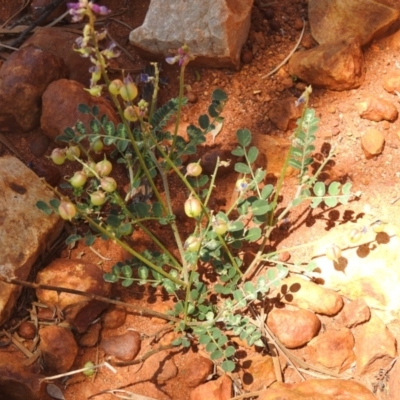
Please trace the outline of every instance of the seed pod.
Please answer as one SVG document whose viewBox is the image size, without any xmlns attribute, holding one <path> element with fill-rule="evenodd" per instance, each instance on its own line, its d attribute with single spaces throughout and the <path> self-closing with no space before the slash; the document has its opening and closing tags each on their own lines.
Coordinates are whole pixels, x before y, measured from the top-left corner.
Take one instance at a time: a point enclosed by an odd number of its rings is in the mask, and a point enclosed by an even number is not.
<svg viewBox="0 0 400 400">
<path fill-rule="evenodd" d="M 91 203 L 95 206 L 99 206 L 104 204 L 106 200 L 106 196 L 105 192 L 104 192 L 100 190 L 91 193 L 90 198 Z"/>
<path fill-rule="evenodd" d="M 70 146 L 66 151 L 66 158 L 71 161 L 74 161 L 76 156 L 78 159 L 80 155 L 80 150 L 78 146 Z"/>
<path fill-rule="evenodd" d="M 112 80 L 108 88 L 109 92 L 114 95 L 118 95 L 120 90 L 122 87 L 123 86 L 123 82 L 119 79 Z"/>
<path fill-rule="evenodd" d="M 87 175 L 82 171 L 76 171 L 73 176 L 69 181 L 71 185 L 75 188 L 79 188 L 84 186 L 87 180 Z"/>
<path fill-rule="evenodd" d="M 128 82 L 130 83 L 125 84 L 120 88 L 119 93 L 123 100 L 126 101 L 130 101 L 134 100 L 137 96 L 138 92 L 136 85 L 132 82 Z"/>
<path fill-rule="evenodd" d="M 186 168 L 186 175 L 195 177 L 199 176 L 202 172 L 202 168 L 199 163 L 189 163 Z"/>
<path fill-rule="evenodd" d="M 58 210 L 59 214 L 62 219 L 71 221 L 75 216 L 76 214 L 76 210 L 75 205 L 68 201 L 62 200 L 58 208 Z"/>
<path fill-rule="evenodd" d="M 97 173 L 101 176 L 107 176 L 110 174 L 112 170 L 112 166 L 111 162 L 106 159 L 104 159 L 96 164 L 96 168 L 95 169 Z"/>
<path fill-rule="evenodd" d="M 201 211 L 201 206 L 200 202 L 196 199 L 192 197 L 190 197 L 185 201 L 184 205 L 184 209 L 187 216 L 191 218 L 194 218 L 200 215 Z"/>
<path fill-rule="evenodd" d="M 103 190 L 108 193 L 111 193 L 115 191 L 117 187 L 117 183 L 116 182 L 113 178 L 109 177 L 105 177 L 100 180 L 100 185 Z"/>
<path fill-rule="evenodd" d="M 184 246 L 185 250 L 189 251 L 190 252 L 196 252 L 200 249 L 201 245 L 201 238 L 200 238 L 196 236 L 192 235 L 193 236 L 189 236 L 185 242 Z"/>
<path fill-rule="evenodd" d="M 223 219 L 219 218 L 215 218 L 213 221 L 212 226 L 213 224 L 213 230 L 216 234 L 220 235 L 224 235 L 227 231 L 228 229 L 228 225 Z"/>
<path fill-rule="evenodd" d="M 65 151 L 65 150 L 59 148 L 55 148 L 52 152 L 50 157 L 52 160 L 56 165 L 60 165 L 64 164 L 66 158 Z"/>
<path fill-rule="evenodd" d="M 331 260 L 337 262 L 341 256 L 341 249 L 336 245 L 332 245 L 326 249 L 326 257 Z"/>
</svg>

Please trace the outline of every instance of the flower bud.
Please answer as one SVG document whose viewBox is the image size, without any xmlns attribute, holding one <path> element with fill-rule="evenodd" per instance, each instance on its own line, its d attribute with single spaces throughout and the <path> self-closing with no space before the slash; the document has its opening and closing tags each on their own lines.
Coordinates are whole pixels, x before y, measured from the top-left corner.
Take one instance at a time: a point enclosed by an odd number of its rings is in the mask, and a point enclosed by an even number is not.
<svg viewBox="0 0 400 400">
<path fill-rule="evenodd" d="M 101 187 L 105 192 L 110 193 L 115 191 L 117 187 L 117 183 L 116 182 L 113 178 L 109 177 L 105 177 L 100 180 L 100 183 Z"/>
<path fill-rule="evenodd" d="M 190 197 L 185 201 L 184 205 L 184 209 L 187 216 L 191 218 L 195 218 L 195 217 L 199 216 L 202 210 L 200 202 L 195 198 L 191 197 Z"/>
<path fill-rule="evenodd" d="M 68 201 L 62 200 L 64 201 L 61 201 L 59 206 L 58 209 L 59 214 L 62 219 L 71 221 L 75 216 L 76 214 L 76 210 L 75 205 Z"/>
<path fill-rule="evenodd" d="M 109 92 L 114 95 L 118 95 L 120 90 L 122 87 L 123 86 L 123 82 L 119 79 L 112 80 L 108 88 Z"/>
<path fill-rule="evenodd" d="M 199 163 L 189 163 L 186 168 L 186 175 L 195 177 L 199 176 L 202 172 L 202 168 Z"/>
<path fill-rule="evenodd" d="M 191 235 L 193 236 L 189 236 L 185 242 L 184 246 L 185 250 L 189 251 L 190 252 L 196 252 L 200 249 L 201 245 L 201 238 Z"/>
<path fill-rule="evenodd" d="M 91 203 L 95 206 L 99 206 L 104 204 L 106 200 L 106 196 L 105 192 L 104 192 L 100 190 L 91 193 L 90 198 Z"/>
<path fill-rule="evenodd" d="M 80 150 L 78 146 L 70 146 L 66 151 L 66 158 L 71 161 L 74 161 L 76 156 L 78 159 L 80 155 Z"/>
<path fill-rule="evenodd" d="M 119 93 L 123 100 L 126 101 L 130 101 L 134 100 L 137 96 L 138 92 L 136 85 L 132 82 L 128 82 L 130 83 L 125 84 L 120 88 Z"/>
<path fill-rule="evenodd" d="M 107 176 L 111 173 L 112 169 L 112 165 L 111 162 L 106 159 L 103 160 L 97 163 L 95 169 L 97 173 L 101 176 Z"/>
<path fill-rule="evenodd" d="M 65 151 L 65 150 L 59 148 L 55 148 L 52 152 L 51 156 L 50 157 L 52 160 L 56 165 L 60 165 L 64 164 L 66 158 Z"/>
<path fill-rule="evenodd" d="M 248 186 L 248 181 L 244 178 L 242 178 L 237 180 L 235 185 L 236 189 L 236 190 L 241 192 L 246 190 Z"/>
<path fill-rule="evenodd" d="M 87 180 L 87 175 L 82 171 L 77 171 L 69 181 L 71 185 L 75 188 L 79 188 L 84 186 Z"/>
</svg>

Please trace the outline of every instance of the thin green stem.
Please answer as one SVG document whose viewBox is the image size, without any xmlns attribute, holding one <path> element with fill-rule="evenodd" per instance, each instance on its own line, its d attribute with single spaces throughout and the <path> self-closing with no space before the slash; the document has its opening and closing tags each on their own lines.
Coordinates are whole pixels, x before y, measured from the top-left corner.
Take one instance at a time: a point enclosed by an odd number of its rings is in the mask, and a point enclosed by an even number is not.
<svg viewBox="0 0 400 400">
<path fill-rule="evenodd" d="M 178 105 L 176 117 L 175 127 L 174 132 L 173 139 L 171 147 L 171 152 L 173 152 L 175 148 L 178 132 L 180 121 L 182 106 L 183 101 L 184 85 L 184 81 L 185 65 L 184 63 L 181 67 L 179 81 L 179 88 Z"/>
</svg>

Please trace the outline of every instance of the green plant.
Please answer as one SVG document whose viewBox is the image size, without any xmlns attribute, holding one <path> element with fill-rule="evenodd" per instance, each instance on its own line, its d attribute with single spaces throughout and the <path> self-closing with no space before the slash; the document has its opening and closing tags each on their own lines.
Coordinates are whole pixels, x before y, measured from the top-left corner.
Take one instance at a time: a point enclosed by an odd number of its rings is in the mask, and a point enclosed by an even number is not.
<svg viewBox="0 0 400 400">
<path fill-rule="evenodd" d="M 87 245 L 92 245 L 97 238 L 113 240 L 128 252 L 132 258 L 118 263 L 103 278 L 109 282 L 119 282 L 126 287 L 134 284 L 161 287 L 176 300 L 172 314 L 180 322 L 173 322 L 180 335 L 174 344 L 186 347 L 197 341 L 210 353 L 210 357 L 226 371 L 235 369 L 235 348 L 228 333 L 238 336 L 252 345 L 264 346 L 262 333 L 254 323 L 254 314 L 271 288 L 279 286 L 290 270 L 290 265 L 278 262 L 278 252 L 264 254 L 272 231 L 291 209 L 305 201 L 311 201 L 311 208 L 323 203 L 332 208 L 338 203 L 346 204 L 352 196 L 350 184 L 331 183 L 326 194 L 325 184 L 316 180 L 327 163 L 334 155 L 334 150 L 328 155 L 314 175 L 310 175 L 310 165 L 313 161 L 314 145 L 318 122 L 314 111 L 307 106 L 311 88 L 307 88 L 297 103 L 304 108 L 276 186 L 265 184 L 266 170 L 253 167 L 258 157 L 258 149 L 252 145 L 252 135 L 248 129 L 237 130 L 238 147 L 231 152 L 241 160 L 235 163 L 235 170 L 240 176 L 236 183 L 237 199 L 228 210 L 215 212 L 209 205 L 214 191 L 218 169 L 228 166 L 229 160 L 219 160 L 211 176 L 203 175 L 200 163 L 191 163 L 185 167 L 182 162 L 183 157 L 196 154 L 197 148 L 223 119 L 221 114 L 228 99 L 224 91 L 218 89 L 213 92 L 207 112 L 199 117 L 198 126 L 190 125 L 187 129 L 188 141 L 177 135 L 181 111 L 187 100 L 183 97 L 185 66 L 193 58 L 188 47 L 184 45 L 169 62 L 178 62 L 180 66 L 180 87 L 179 96 L 156 110 L 159 76 L 158 64 L 153 63 L 154 76 L 141 75 L 141 79 L 154 82 L 154 92 L 150 105 L 143 100 L 137 101 L 138 90 L 129 75 L 120 80 L 109 81 L 106 69 L 108 59 L 117 55 L 112 45 L 101 51 L 97 43 L 103 36 L 94 30 L 96 5 L 82 0 L 73 7 L 75 18 L 89 17 L 77 51 L 90 56 L 93 62 L 90 94 L 99 95 L 105 87 L 99 83 L 102 77 L 121 120 L 117 126 L 100 113 L 97 106 L 78 105 L 78 111 L 92 117 L 88 130 L 79 120 L 73 128 L 67 128 L 58 140 L 68 143 L 67 149 L 56 149 L 51 156 L 55 163 L 62 164 L 67 159 L 79 163 L 82 168 L 62 188 L 70 191 L 71 197 L 64 196 L 55 188 L 56 197 L 48 204 L 39 201 L 37 206 L 48 214 L 55 211 L 78 226 L 84 222 L 88 228 L 84 233 L 76 232 L 67 239 L 67 244 L 83 239 Z M 193 221 L 194 231 L 185 233 L 173 214 L 168 175 L 176 175 L 188 194 L 184 207 L 186 213 Z M 296 193 L 291 201 L 277 214 L 278 201 L 288 166 L 297 169 L 299 179 Z M 139 254 L 128 240 L 134 230 L 139 230 L 153 241 L 154 247 Z M 151 227 L 158 223 L 172 233 L 179 256 L 165 246 Z M 114 162 L 125 166 L 129 183 L 125 194 L 111 175 Z M 258 243 L 258 252 L 249 267 L 244 265 L 240 250 L 250 243 Z M 199 271 L 198 265 L 205 265 L 219 277 L 214 285 L 206 283 Z M 92 154 L 102 150 L 102 143 L 114 150 L 96 164 Z M 165 126 L 174 115 L 176 119 L 174 132 L 165 131 Z M 301 266 L 306 273 L 314 269 L 314 263 Z M 257 269 L 259 273 L 257 279 L 250 279 Z"/>
</svg>

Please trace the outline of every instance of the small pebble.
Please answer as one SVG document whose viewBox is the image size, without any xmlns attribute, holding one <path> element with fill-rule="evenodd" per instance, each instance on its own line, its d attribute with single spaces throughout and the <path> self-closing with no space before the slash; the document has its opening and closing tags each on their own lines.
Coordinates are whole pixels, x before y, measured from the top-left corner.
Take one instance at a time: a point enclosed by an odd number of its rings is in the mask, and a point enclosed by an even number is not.
<svg viewBox="0 0 400 400">
<path fill-rule="evenodd" d="M 244 64 L 249 64 L 251 63 L 253 59 L 253 55 L 252 51 L 248 50 L 243 50 L 242 54 L 241 55 L 241 59 Z"/>
<path fill-rule="evenodd" d="M 272 8 L 268 7 L 264 9 L 263 10 L 264 15 L 267 20 L 272 20 L 274 18 L 275 14 L 274 10 Z"/>
<path fill-rule="evenodd" d="M 196 103 L 198 100 L 198 98 L 195 92 L 191 91 L 190 91 L 186 93 L 186 97 L 187 97 L 189 103 Z"/>
<path fill-rule="evenodd" d="M 269 22 L 269 25 L 272 31 L 278 32 L 281 28 L 281 23 L 279 21 L 273 20 Z"/>
<path fill-rule="evenodd" d="M 25 339 L 30 340 L 34 339 L 35 336 L 37 331 L 35 325 L 32 323 L 27 321 L 23 321 L 18 328 L 18 334 L 21 338 Z"/>
</svg>

